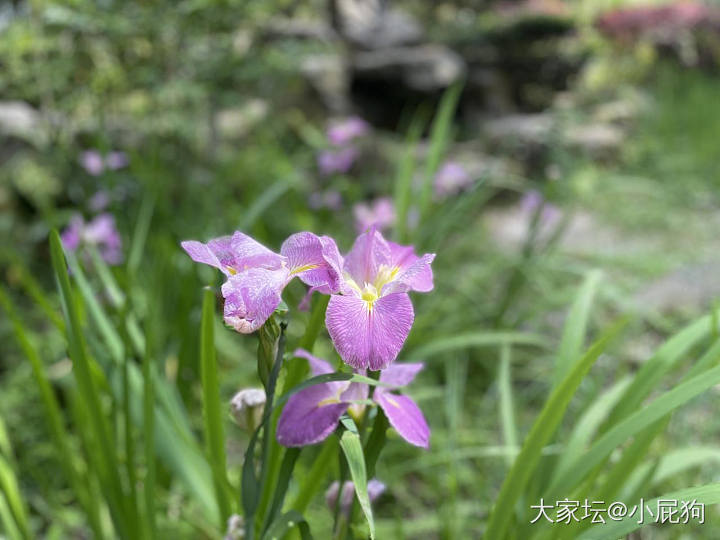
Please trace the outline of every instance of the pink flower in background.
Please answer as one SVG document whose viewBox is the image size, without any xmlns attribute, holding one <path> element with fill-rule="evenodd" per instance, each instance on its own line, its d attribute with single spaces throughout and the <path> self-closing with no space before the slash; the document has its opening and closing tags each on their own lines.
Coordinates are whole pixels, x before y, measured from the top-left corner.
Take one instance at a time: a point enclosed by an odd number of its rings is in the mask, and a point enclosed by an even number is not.
<svg viewBox="0 0 720 540">
<path fill-rule="evenodd" d="M 371 127 L 363 119 L 357 116 L 353 116 L 346 119 L 332 123 L 327 131 L 327 138 L 331 145 L 338 146 L 344 146 L 352 141 L 369 133 Z"/>
<path fill-rule="evenodd" d="M 82 167 L 92 176 L 97 176 L 101 174 L 106 170 L 117 170 L 125 167 L 129 164 L 127 156 L 124 152 L 116 151 L 110 152 L 107 156 L 103 157 L 101 153 L 97 150 L 92 149 L 81 153 L 79 161 Z"/>
<path fill-rule="evenodd" d="M 261 327 L 279 305 L 282 291 L 295 276 L 316 290 L 329 294 L 339 290 L 342 259 L 334 240 L 328 236 L 319 237 L 306 231 L 292 235 L 283 243 L 279 254 L 273 252 L 244 233 L 236 232 L 232 235 L 214 239 L 205 244 L 195 241 L 185 241 L 180 244 L 194 261 L 210 265 L 221 270 L 228 278 L 221 288 L 225 300 L 224 313 L 225 322 L 240 333 L 250 333 Z"/>
<path fill-rule="evenodd" d="M 89 207 L 92 211 L 96 212 L 104 210 L 110 204 L 111 198 L 109 192 L 105 190 L 100 190 L 95 193 L 89 200 Z"/>
<path fill-rule="evenodd" d="M 304 446 L 320 442 L 327 438 L 335 429 L 341 417 L 349 409 L 356 408 L 354 412 L 359 413 L 365 405 L 358 405 L 353 402 L 367 400 L 369 393 L 367 384 L 340 381 L 313 385 L 293 395 L 284 407 L 278 422 L 276 436 L 278 442 L 286 447 Z M 410 363 L 406 364 L 395 364 L 382 371 L 379 379 L 384 385 L 375 388 L 372 399 L 385 413 L 391 425 L 401 437 L 413 445 L 428 448 L 429 444 L 430 429 L 420 409 L 412 399 L 395 391 L 409 384 L 423 367 L 422 363 Z M 306 358 L 310 365 L 311 371 L 314 376 L 335 372 L 328 362 L 313 356 L 305 350 L 300 349 L 295 352 L 295 356 Z"/>
<path fill-rule="evenodd" d="M 448 161 L 439 169 L 435 177 L 434 184 L 435 195 L 442 198 L 459 193 L 471 185 L 473 180 L 462 165 L 457 162 L 452 161 Z"/>
<path fill-rule="evenodd" d="M 319 170 L 323 176 L 327 176 L 338 173 L 341 174 L 347 173 L 352 167 L 359 155 L 358 150 L 353 147 L 348 147 L 335 150 L 323 150 L 318 153 L 317 160 Z"/>
<path fill-rule="evenodd" d="M 416 255 L 412 246 L 403 246 L 387 241 L 375 227 L 371 227 L 368 231 L 360 235 L 343 261 L 338 294 L 332 294 L 326 313 L 326 326 L 334 345 L 344 362 L 356 369 L 384 369 L 396 358 L 408 335 L 414 320 L 413 306 L 407 293 L 411 291 L 427 292 L 433 289 L 433 274 L 430 266 L 435 254 Z"/>
<path fill-rule="evenodd" d="M 325 496 L 326 503 L 330 510 L 334 512 L 338 499 L 338 495 L 340 495 L 340 504 L 341 510 L 346 516 L 349 514 L 353 502 L 355 487 L 353 482 L 348 480 L 343 483 L 342 492 L 339 494 L 340 485 L 338 481 L 333 482 L 326 491 Z M 373 478 L 367 484 L 367 491 L 370 502 L 374 502 L 386 491 L 386 485 L 377 479 Z"/>
<path fill-rule="evenodd" d="M 309 196 L 308 203 L 309 207 L 316 210 L 324 208 L 335 211 L 342 209 L 342 197 L 339 191 L 335 190 L 328 190 L 323 192 L 319 191 L 314 192 Z"/>
<path fill-rule="evenodd" d="M 82 216 L 73 216 L 68 225 L 61 235 L 63 246 L 69 251 L 75 251 L 82 245 L 91 245 L 97 247 L 101 256 L 106 263 L 113 265 L 120 264 L 123 259 L 121 238 L 116 226 L 114 217 L 110 214 L 102 213 L 86 224 Z"/>
<path fill-rule="evenodd" d="M 97 150 L 90 150 L 82 153 L 80 157 L 80 164 L 91 176 L 99 176 L 104 170 L 104 164 L 102 156 Z"/>
<path fill-rule="evenodd" d="M 542 223 L 551 225 L 557 222 L 561 216 L 561 210 L 556 206 L 547 202 L 539 191 L 535 190 L 530 190 L 524 194 L 520 202 L 520 206 L 523 212 L 532 215 L 538 208 L 542 206 L 540 220 Z"/>
<path fill-rule="evenodd" d="M 377 199 L 370 204 L 358 203 L 353 206 L 353 213 L 355 220 L 355 225 L 357 232 L 363 232 L 374 226 L 379 230 L 384 230 L 393 225 L 396 219 L 396 215 L 394 205 L 390 198 L 384 197 Z"/>
<path fill-rule="evenodd" d="M 126 167 L 129 163 L 129 162 L 125 153 L 120 151 L 112 151 L 106 156 L 105 163 L 106 167 L 111 170 L 117 170 Z"/>
</svg>

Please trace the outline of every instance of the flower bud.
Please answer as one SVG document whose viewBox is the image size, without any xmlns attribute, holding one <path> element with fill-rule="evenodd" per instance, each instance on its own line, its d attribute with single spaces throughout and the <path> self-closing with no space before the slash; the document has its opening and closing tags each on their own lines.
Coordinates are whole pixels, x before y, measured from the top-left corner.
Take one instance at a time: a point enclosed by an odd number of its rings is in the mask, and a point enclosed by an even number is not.
<svg viewBox="0 0 720 540">
<path fill-rule="evenodd" d="M 265 391 L 261 389 L 250 388 L 241 390 L 235 394 L 230 403 L 231 411 L 234 419 L 240 428 L 253 432 L 260 422 L 263 414 L 266 400 L 266 396 Z"/>
<path fill-rule="evenodd" d="M 343 485 L 342 493 L 340 495 L 340 502 L 342 513 L 349 514 L 354 496 L 354 485 L 352 481 L 346 481 Z M 383 494 L 386 488 L 385 484 L 376 479 L 371 479 L 368 483 L 367 488 L 369 500 L 373 502 Z M 339 482 L 335 481 L 330 485 L 325 494 L 326 503 L 330 510 L 334 512 L 338 498 Z"/>
<path fill-rule="evenodd" d="M 244 530 L 244 520 L 242 516 L 236 514 L 232 514 L 229 518 L 227 522 L 227 530 L 225 535 L 224 540 L 240 540 L 245 537 Z"/>
</svg>

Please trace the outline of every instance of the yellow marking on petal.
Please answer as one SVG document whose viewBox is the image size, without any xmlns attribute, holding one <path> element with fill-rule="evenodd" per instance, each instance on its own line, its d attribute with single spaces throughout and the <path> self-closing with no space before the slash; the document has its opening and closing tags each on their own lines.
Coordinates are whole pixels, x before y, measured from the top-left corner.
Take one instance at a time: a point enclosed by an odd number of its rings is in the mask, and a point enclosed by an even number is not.
<svg viewBox="0 0 720 540">
<path fill-rule="evenodd" d="M 396 401 L 391 397 L 387 395 L 386 394 L 385 398 L 388 402 L 397 408 L 401 408 L 401 407 L 397 401 Z"/>
<path fill-rule="evenodd" d="M 392 267 L 385 265 L 380 265 L 373 284 L 378 291 L 382 291 L 382 288 L 389 283 L 395 280 L 399 272 L 400 268 L 396 266 Z"/>
<path fill-rule="evenodd" d="M 295 268 L 290 271 L 290 275 L 295 275 L 299 273 L 314 269 L 319 267 L 321 265 L 317 264 L 308 264 Z"/>
<path fill-rule="evenodd" d="M 335 396 L 337 397 L 332 397 L 324 399 L 319 402 L 318 403 L 318 407 L 327 406 L 325 405 L 339 404 L 340 402 L 339 397 Z"/>
<path fill-rule="evenodd" d="M 228 271 L 230 275 L 236 275 L 237 273 L 238 272 L 234 268 L 230 266 L 226 266 L 226 268 Z"/>
</svg>

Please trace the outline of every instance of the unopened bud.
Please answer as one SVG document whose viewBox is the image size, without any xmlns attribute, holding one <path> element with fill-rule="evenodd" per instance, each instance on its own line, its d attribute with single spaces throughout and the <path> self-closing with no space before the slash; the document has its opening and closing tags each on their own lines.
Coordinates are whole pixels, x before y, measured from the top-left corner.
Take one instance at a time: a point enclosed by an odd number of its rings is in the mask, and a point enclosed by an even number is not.
<svg viewBox="0 0 720 540">
<path fill-rule="evenodd" d="M 227 522 L 227 529 L 226 534 L 223 540 L 240 540 L 244 538 L 244 520 L 242 516 L 236 514 L 232 514 L 229 518 Z"/>
<path fill-rule="evenodd" d="M 343 485 L 342 493 L 340 495 L 340 506 L 343 513 L 348 514 L 350 511 L 354 496 L 354 485 L 352 481 L 346 481 Z M 369 501 L 373 502 L 383 494 L 386 488 L 385 484 L 376 479 L 371 479 L 368 483 L 367 488 Z M 325 494 L 326 505 L 334 512 L 338 498 L 339 482 L 335 481 L 330 485 Z"/>
<path fill-rule="evenodd" d="M 251 388 L 241 390 L 235 394 L 230 403 L 232 415 L 239 427 L 246 430 L 253 432 L 260 423 L 262 418 L 266 401 L 266 395 L 264 390 Z"/>
</svg>

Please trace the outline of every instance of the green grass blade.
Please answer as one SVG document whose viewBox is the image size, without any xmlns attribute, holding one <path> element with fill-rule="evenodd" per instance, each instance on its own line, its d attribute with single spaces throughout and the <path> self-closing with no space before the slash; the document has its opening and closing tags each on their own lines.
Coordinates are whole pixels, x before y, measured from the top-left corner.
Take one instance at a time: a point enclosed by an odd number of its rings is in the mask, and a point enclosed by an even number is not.
<svg viewBox="0 0 720 540">
<path fill-rule="evenodd" d="M 129 273 L 134 275 L 139 267 L 143 253 L 153 215 L 155 203 L 155 195 L 146 195 L 143 199 L 137 218 L 135 228 L 133 234 L 129 253 L 127 266 Z"/>
<path fill-rule="evenodd" d="M 552 482 L 548 489 L 549 493 L 568 493 L 573 486 L 578 485 L 593 468 L 599 464 L 616 448 L 624 442 L 664 416 L 720 382 L 720 365 L 679 385 L 659 397 L 649 404 L 615 425 L 598 439 L 589 450 L 577 458 L 568 468 L 568 472 L 558 477 L 556 481 Z"/>
<path fill-rule="evenodd" d="M 547 347 L 550 341 L 544 337 L 536 334 L 521 332 L 489 331 L 487 332 L 475 332 L 449 337 L 438 338 L 412 350 L 410 357 L 415 360 L 424 360 L 442 353 L 473 347 L 493 347 L 505 344 L 512 345 L 521 345 Z"/>
<path fill-rule="evenodd" d="M 265 189 L 260 196 L 257 197 L 249 208 L 245 212 L 240 222 L 239 227 L 240 230 L 247 230 L 251 228 L 259 217 L 287 192 L 294 187 L 294 179 L 284 179 L 275 182 Z"/>
<path fill-rule="evenodd" d="M 627 376 L 619 381 L 597 398 L 576 423 L 575 427 L 568 438 L 563 452 L 553 474 L 553 480 L 567 472 L 569 465 L 579 457 L 589 445 L 599 426 L 607 416 L 631 382 L 631 377 Z"/>
<path fill-rule="evenodd" d="M 116 527 L 121 536 L 131 536 L 130 531 L 135 524 L 129 523 L 126 512 L 123 489 L 118 472 L 119 468 L 114 445 L 110 437 L 111 429 L 108 421 L 103 415 L 99 394 L 92 376 L 90 360 L 87 354 L 85 341 L 67 271 L 65 259 L 59 235 L 54 229 L 50 235 L 50 248 L 53 267 L 58 284 L 65 313 L 70 355 L 73 362 L 73 374 L 78 385 L 78 389 L 86 403 L 90 422 L 89 428 L 98 444 L 101 454 L 97 461 L 103 465 L 100 473 Z"/>
<path fill-rule="evenodd" d="M 641 403 L 659 383 L 662 379 L 692 347 L 710 335 L 712 331 L 711 316 L 707 315 L 693 322 L 671 338 L 642 366 L 609 417 L 599 431 L 605 431 L 620 420 L 637 410 Z"/>
<path fill-rule="evenodd" d="M 619 521 L 609 521 L 604 524 L 596 525 L 577 537 L 577 540 L 613 540 L 622 537 L 651 523 L 655 523 L 654 519 L 646 519 L 642 524 L 638 522 L 638 516 L 626 517 Z M 700 504 L 711 505 L 720 503 L 720 483 L 688 488 L 663 495 L 646 503 L 651 508 L 657 508 L 658 501 L 663 500 L 688 501 L 695 501 Z"/>
<path fill-rule="evenodd" d="M 2 525 L 0 532 L 2 532 L 11 540 L 27 540 L 28 536 L 24 536 L 19 529 L 12 515 L 12 513 L 2 492 L 0 492 L 0 525 Z"/>
<path fill-rule="evenodd" d="M 142 370 L 143 382 L 143 427 L 144 455 L 146 471 L 143 484 L 144 507 L 147 530 L 146 534 L 150 540 L 156 538 L 156 517 L 155 502 L 156 496 L 155 492 L 156 476 L 155 445 L 154 387 L 152 373 L 152 340 L 148 332 L 146 339 L 146 353 L 143 358 Z"/>
<path fill-rule="evenodd" d="M 62 417 L 61 410 L 51 386 L 39 355 L 31 343 L 11 301 L 4 289 L 0 285 L 0 304 L 12 322 L 15 336 L 25 356 L 30 363 L 33 376 L 38 387 L 50 433 L 62 467 L 72 489 L 86 512 L 89 524 L 97 538 L 103 538 L 97 502 L 89 494 L 81 481 L 73 460 L 70 448 L 69 436 L 66 430 Z"/>
<path fill-rule="evenodd" d="M 0 456 L 0 492 L 3 494 L 13 518 L 21 534 L 25 538 L 31 538 L 27 513 L 16 476 L 8 460 L 4 457 Z"/>
<path fill-rule="evenodd" d="M 277 479 L 274 484 L 275 488 L 273 491 L 272 500 L 270 507 L 265 518 L 267 525 L 263 527 L 263 530 L 268 530 L 274 521 L 277 514 L 282 508 L 290 481 L 295 465 L 300 453 L 301 448 L 288 448 L 285 452 L 279 471 Z"/>
<path fill-rule="evenodd" d="M 613 326 L 603 335 L 573 367 L 566 377 L 552 392 L 539 415 L 525 441 L 522 448 L 504 481 L 499 495 L 490 516 L 486 534 L 487 538 L 499 539 L 504 538 L 515 510 L 515 505 L 536 468 L 543 448 L 554 434 L 564 415 L 569 402 L 586 374 L 603 351 L 624 325 L 623 321 Z"/>
<path fill-rule="evenodd" d="M 502 344 L 500 351 L 500 367 L 498 373 L 498 383 L 500 423 L 503 435 L 503 441 L 506 446 L 514 447 L 517 446 L 517 432 L 515 420 L 513 392 L 512 387 L 511 364 L 511 349 L 509 344 Z M 513 457 L 508 455 L 507 458 L 508 466 L 512 465 Z"/>
<path fill-rule="evenodd" d="M 329 473 L 329 469 L 328 464 L 337 451 L 337 439 L 333 438 L 329 438 L 324 442 L 320 451 L 317 455 L 310 469 L 303 478 L 296 496 L 290 507 L 291 508 L 301 513 L 305 512 L 313 497 L 317 492 L 324 488 L 325 484 L 324 481 Z"/>
<path fill-rule="evenodd" d="M 341 422 L 345 429 L 340 438 L 340 446 L 344 453 L 359 503 L 365 515 L 370 531 L 370 538 L 375 539 L 375 528 L 373 515 L 367 490 L 367 478 L 365 462 L 363 450 L 357 428 L 351 418 L 343 418 Z"/>
<path fill-rule="evenodd" d="M 394 204 L 396 215 L 395 235 L 398 242 L 403 242 L 407 237 L 407 220 L 411 197 L 413 175 L 415 170 L 416 155 L 416 151 L 425 123 L 425 119 L 423 113 L 419 112 L 414 115 L 409 127 L 403 155 L 399 162 L 394 183 Z"/>
<path fill-rule="evenodd" d="M 299 512 L 292 510 L 280 516 L 273 522 L 271 526 L 263 537 L 264 540 L 279 540 L 286 537 L 287 533 L 294 527 L 298 526 L 301 540 L 312 540 L 309 527 L 306 520 Z"/>
<path fill-rule="evenodd" d="M 588 273 L 584 280 L 569 312 L 565 323 L 556 361 L 554 380 L 554 384 L 560 383 L 576 360 L 582 353 L 592 306 L 602 275 L 600 271 L 595 270 Z"/>
<path fill-rule="evenodd" d="M 215 293 L 210 289 L 205 289 L 203 299 L 201 333 L 201 349 L 200 354 L 203 400 L 203 415 L 205 431 L 206 450 L 213 473 L 217 500 L 220 511 L 221 529 L 231 514 L 231 503 L 229 499 L 228 489 L 229 483 L 226 473 L 225 437 L 223 427 L 223 416 L 221 411 L 214 336 Z"/>
<path fill-rule="evenodd" d="M 426 216 L 432 199 L 434 177 L 439 167 L 451 138 L 451 131 L 454 115 L 463 86 L 460 81 L 446 90 L 441 99 L 438 110 L 432 124 L 430 134 L 430 143 L 425 165 L 424 177 L 420 195 L 420 219 Z"/>
</svg>

